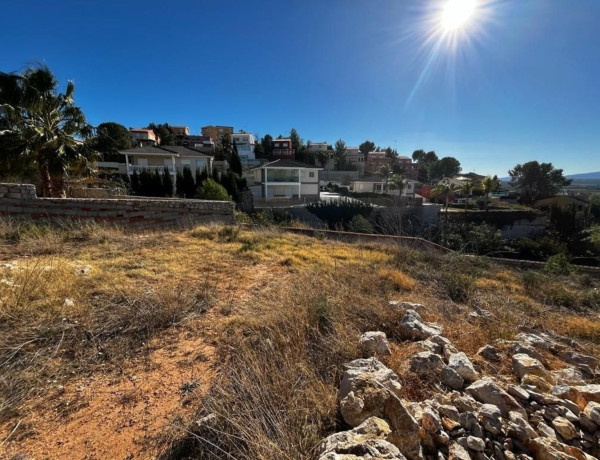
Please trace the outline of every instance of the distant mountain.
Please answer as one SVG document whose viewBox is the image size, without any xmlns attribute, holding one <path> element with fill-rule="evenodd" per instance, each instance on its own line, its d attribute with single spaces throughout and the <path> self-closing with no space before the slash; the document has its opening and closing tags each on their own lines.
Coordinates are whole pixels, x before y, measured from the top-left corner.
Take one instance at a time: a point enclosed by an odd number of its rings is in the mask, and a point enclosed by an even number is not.
<svg viewBox="0 0 600 460">
<path fill-rule="evenodd" d="M 598 172 L 593 172 L 577 174 L 567 175 L 566 177 L 571 179 L 580 180 L 600 180 L 600 171 L 596 171 Z"/>
</svg>

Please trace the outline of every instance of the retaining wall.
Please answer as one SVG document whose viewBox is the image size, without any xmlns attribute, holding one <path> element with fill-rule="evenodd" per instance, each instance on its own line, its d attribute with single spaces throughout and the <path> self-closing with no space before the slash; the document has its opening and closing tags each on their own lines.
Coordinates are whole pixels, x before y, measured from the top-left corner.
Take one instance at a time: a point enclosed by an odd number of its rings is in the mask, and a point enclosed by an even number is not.
<svg viewBox="0 0 600 460">
<path fill-rule="evenodd" d="M 110 223 L 120 227 L 139 228 L 151 228 L 215 222 L 234 223 L 234 202 L 173 199 L 130 198 L 128 197 L 108 199 L 78 198 L 37 198 L 34 185 L 28 184 L 0 184 L 0 216 L 9 216 L 13 218 L 31 220 L 46 220 L 62 223 L 71 221 L 88 220 Z"/>
</svg>

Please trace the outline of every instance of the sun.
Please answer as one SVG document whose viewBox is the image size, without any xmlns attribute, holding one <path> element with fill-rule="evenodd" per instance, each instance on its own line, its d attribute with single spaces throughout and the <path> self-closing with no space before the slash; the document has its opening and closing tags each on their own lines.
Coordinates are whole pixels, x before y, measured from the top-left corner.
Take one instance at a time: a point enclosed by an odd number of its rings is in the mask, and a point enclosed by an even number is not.
<svg viewBox="0 0 600 460">
<path fill-rule="evenodd" d="M 477 4 L 477 0 L 447 0 L 447 2 L 443 8 L 442 12 L 441 23 L 442 28 L 447 32 L 454 32 L 465 27 L 472 17 L 476 9 Z"/>
</svg>

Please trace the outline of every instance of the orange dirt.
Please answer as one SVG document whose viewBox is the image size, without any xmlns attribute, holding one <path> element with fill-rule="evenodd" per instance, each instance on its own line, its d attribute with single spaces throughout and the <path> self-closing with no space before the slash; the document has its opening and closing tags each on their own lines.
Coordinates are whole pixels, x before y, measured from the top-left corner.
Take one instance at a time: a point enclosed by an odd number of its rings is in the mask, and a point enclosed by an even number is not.
<svg viewBox="0 0 600 460">
<path fill-rule="evenodd" d="M 148 355 L 126 364 L 121 375 L 99 373 L 80 379 L 64 388 L 58 388 L 41 401 L 32 401 L 29 414 L 0 449 L 0 458 L 10 458 L 18 454 L 26 454 L 33 459 L 141 459 L 154 457 L 153 447 L 154 441 L 161 431 L 169 426 L 175 416 L 190 417 L 196 404 L 189 404 L 205 393 L 214 377 L 214 349 L 195 333 L 177 331 L 173 329 L 148 345 L 152 350 Z M 0 443 L 8 437 L 16 424 L 13 420 L 10 425 L 0 427 Z"/>
</svg>

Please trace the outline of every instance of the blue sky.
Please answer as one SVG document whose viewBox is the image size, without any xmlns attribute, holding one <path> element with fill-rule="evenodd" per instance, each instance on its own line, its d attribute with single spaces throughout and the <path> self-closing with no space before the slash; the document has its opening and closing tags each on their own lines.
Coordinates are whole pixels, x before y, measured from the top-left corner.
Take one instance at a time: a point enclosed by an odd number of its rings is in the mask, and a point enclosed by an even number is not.
<svg viewBox="0 0 600 460">
<path fill-rule="evenodd" d="M 479 11 L 454 41 L 436 34 L 440 8 L 446 0 L 325 0 L 245 1 L 241 0 L 171 1 L 29 1 L 12 2 L 0 18 L 0 71 L 18 71 L 37 60 L 47 63 L 63 84 L 68 78 L 76 82 L 76 100 L 92 124 L 114 120 L 128 127 L 141 127 L 152 121 L 188 125 L 195 134 L 206 124 L 230 125 L 259 134 L 285 135 L 294 126 L 305 140 L 334 142 L 340 137 L 353 146 L 367 139 L 409 155 L 416 149 L 435 150 L 439 156 L 456 156 L 466 170 L 502 176 L 515 164 L 533 160 L 548 161 L 570 173 L 600 171 L 600 0 L 479 0 Z"/>
</svg>

